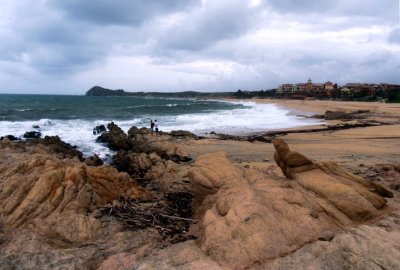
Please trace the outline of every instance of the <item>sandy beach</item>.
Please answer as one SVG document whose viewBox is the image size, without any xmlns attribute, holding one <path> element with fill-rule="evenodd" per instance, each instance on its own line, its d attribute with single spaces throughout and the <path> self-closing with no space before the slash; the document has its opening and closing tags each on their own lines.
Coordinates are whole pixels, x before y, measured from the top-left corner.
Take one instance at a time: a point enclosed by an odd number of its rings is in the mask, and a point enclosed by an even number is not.
<svg viewBox="0 0 400 270">
<path fill-rule="evenodd" d="M 390 125 L 375 126 L 334 131 L 326 131 L 307 133 L 309 129 L 344 123 L 339 120 L 324 120 L 324 124 L 293 129 L 297 130 L 304 130 L 304 132 L 283 135 L 278 137 L 288 142 L 294 150 L 304 153 L 315 160 L 330 160 L 335 161 L 354 172 L 361 166 L 366 166 L 374 164 L 395 164 L 400 163 L 400 156 L 398 150 L 400 146 L 400 104 L 392 104 L 376 102 L 369 103 L 363 102 L 348 102 L 340 101 L 298 100 L 252 99 L 251 101 L 274 104 L 283 107 L 299 114 L 324 114 L 327 109 L 332 111 L 341 110 L 347 111 L 370 110 L 371 114 L 365 121 L 379 121 Z M 246 165 L 253 162 L 253 166 L 266 166 L 274 164 L 273 156 L 274 150 L 272 144 L 257 142 L 206 139 L 192 142 L 184 147 L 195 157 L 202 154 L 222 151 L 227 152 L 232 161 Z"/>
</svg>

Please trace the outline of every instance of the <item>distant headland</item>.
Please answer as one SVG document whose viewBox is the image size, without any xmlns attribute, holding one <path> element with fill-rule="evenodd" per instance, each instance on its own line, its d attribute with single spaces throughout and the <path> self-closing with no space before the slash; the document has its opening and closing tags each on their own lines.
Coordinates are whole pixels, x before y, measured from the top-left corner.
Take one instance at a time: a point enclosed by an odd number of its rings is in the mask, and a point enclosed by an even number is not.
<svg viewBox="0 0 400 270">
<path fill-rule="evenodd" d="M 98 86 L 94 86 L 85 93 L 85 96 L 126 96 L 149 97 L 175 97 L 188 98 L 203 97 L 203 98 L 231 97 L 233 96 L 234 92 L 198 92 L 194 91 L 174 92 L 128 92 L 121 89 L 113 90 L 105 88 Z"/>
<path fill-rule="evenodd" d="M 94 86 L 86 92 L 85 96 L 126 96 L 131 94 L 129 93 L 128 93 L 121 89 L 117 90 L 113 90 L 104 88 L 99 86 Z"/>
<path fill-rule="evenodd" d="M 86 92 L 85 96 L 125 96 L 148 97 L 156 97 L 201 98 L 225 98 L 248 99 L 254 98 L 297 99 L 303 100 L 308 99 L 334 100 L 351 101 L 375 101 L 400 102 L 400 85 L 384 83 L 375 84 L 359 83 L 348 83 L 342 86 L 332 82 L 320 83 L 313 83 L 310 78 L 306 83 L 291 84 L 287 83 L 281 85 L 277 88 L 273 89 L 253 91 L 243 90 L 240 89 L 235 92 L 198 92 L 194 91 L 174 92 L 127 92 L 121 89 L 113 90 L 98 86 L 94 86 Z"/>
</svg>

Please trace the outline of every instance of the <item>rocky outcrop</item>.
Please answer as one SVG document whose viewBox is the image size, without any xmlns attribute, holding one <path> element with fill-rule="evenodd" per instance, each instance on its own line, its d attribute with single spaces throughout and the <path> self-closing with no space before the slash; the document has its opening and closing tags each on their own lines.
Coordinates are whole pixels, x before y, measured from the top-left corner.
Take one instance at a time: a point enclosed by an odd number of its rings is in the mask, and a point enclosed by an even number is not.
<svg viewBox="0 0 400 270">
<path fill-rule="evenodd" d="M 130 143 L 129 143 L 127 135 L 124 133 L 122 129 L 112 122 L 107 125 L 107 127 L 109 131 L 108 132 L 104 132 L 98 137 L 96 141 L 104 143 L 106 143 L 109 148 L 113 150 L 118 150 L 122 149 L 125 150 L 129 150 L 131 147 Z"/>
<path fill-rule="evenodd" d="M 237 269 L 262 265 L 267 261 L 288 255 L 308 244 L 319 240 L 329 241 L 343 230 L 379 216 L 385 208 L 386 201 L 379 193 L 390 196 L 390 191 L 377 185 L 371 185 L 338 167 L 329 163 L 315 163 L 303 155 L 291 151 L 283 141 L 274 141 L 277 153 L 275 157 L 282 170 L 290 179 L 268 176 L 259 171 L 234 166 L 223 153 L 209 154 L 200 157 L 192 167 L 189 172 L 195 198 L 195 218 L 200 220 L 198 244 L 202 250 L 221 265 Z"/>
<path fill-rule="evenodd" d="M 24 133 L 23 137 L 29 139 L 33 139 L 42 137 L 41 136 L 41 132 L 37 131 L 30 131 L 25 133 Z"/>
<path fill-rule="evenodd" d="M 93 154 L 95 155 L 89 157 L 84 160 L 84 163 L 88 165 L 89 166 L 100 166 L 104 164 L 104 163 L 97 154 Z"/>
<path fill-rule="evenodd" d="M 174 137 L 186 138 L 197 139 L 199 138 L 194 134 L 188 131 L 180 130 L 174 130 L 170 132 L 170 135 Z"/>
<path fill-rule="evenodd" d="M 152 159 L 148 154 L 144 153 L 137 153 L 130 151 L 121 150 L 116 153 L 113 157 L 113 166 L 119 170 L 126 172 L 131 175 L 136 177 L 143 178 L 147 171 L 153 166 L 153 162 L 154 158 Z"/>
<path fill-rule="evenodd" d="M 93 134 L 95 135 L 100 134 L 107 131 L 106 127 L 103 125 L 99 125 L 94 128 L 93 129 Z"/>
<path fill-rule="evenodd" d="M 171 160 L 175 162 L 186 162 L 191 160 L 190 155 L 181 149 L 170 134 L 166 133 L 159 134 L 162 136 L 153 136 L 147 128 L 138 128 L 134 126 L 130 128 L 127 136 L 122 129 L 112 122 L 106 126 L 110 131 L 102 133 L 98 138 L 97 141 L 107 143 L 108 147 L 114 150 L 123 150 L 138 153 L 144 153 L 148 154 L 155 153 L 162 158 L 166 160 Z M 179 133 L 179 136 L 183 136 L 183 133 Z"/>
<path fill-rule="evenodd" d="M 388 187 L 393 190 L 400 191 L 400 164 L 380 164 L 370 167 L 366 167 L 362 166 L 358 172 L 361 175 L 372 181 Z"/>
<path fill-rule="evenodd" d="M 139 128 L 135 126 L 132 126 L 128 131 L 128 137 L 132 139 L 138 139 L 142 138 L 143 140 L 143 135 L 147 135 L 151 133 L 149 129 L 142 127 L 144 128 Z"/>
<path fill-rule="evenodd" d="M 181 148 L 178 144 L 173 141 L 163 141 L 161 142 L 155 142 L 153 145 L 155 151 L 158 155 L 164 159 L 169 160 L 171 160 L 175 162 L 186 162 L 191 161 L 190 154 Z"/>
<path fill-rule="evenodd" d="M 190 155 L 179 147 L 172 135 L 165 133 L 159 134 L 162 136 L 153 136 L 147 128 L 138 128 L 134 126 L 130 128 L 127 136 L 115 123 L 111 123 L 107 126 L 110 131 L 102 134 L 97 141 L 106 142 L 111 149 L 118 150 L 124 150 L 136 153 L 144 153 L 148 154 L 155 153 L 162 158 L 166 160 L 171 160 L 175 162 L 186 162 L 191 160 Z M 180 137 L 185 135 L 183 133 L 179 133 Z"/>
<path fill-rule="evenodd" d="M 288 178 L 296 180 L 301 186 L 315 193 L 319 196 L 327 200 L 352 220 L 364 220 L 376 216 L 378 212 L 387 202 L 383 197 L 393 197 L 393 193 L 383 186 L 367 180 L 361 177 L 351 174 L 333 162 L 313 162 L 304 156 L 294 151 L 291 151 L 287 145 L 283 140 L 273 140 L 276 151 L 274 157 L 277 163 Z"/>
<path fill-rule="evenodd" d="M 145 152 L 149 154 L 154 152 L 162 158 L 166 160 L 171 160 L 175 162 L 186 162 L 191 160 L 190 155 L 179 147 L 176 138 L 193 139 L 195 135 L 189 132 L 179 131 L 173 131 L 170 133 L 160 133 L 161 136 L 153 136 L 148 129 L 142 128 L 132 127 L 128 132 L 128 137 L 130 140 L 132 147 L 132 151 L 139 153 Z"/>
<path fill-rule="evenodd" d="M 72 158 L 76 157 L 80 160 L 83 160 L 83 156 L 82 152 L 78 151 L 76 146 L 72 146 L 71 144 L 66 143 L 63 141 L 57 136 L 45 136 L 45 138 L 41 139 L 31 140 L 33 141 L 29 142 L 31 145 L 35 145 L 40 144 L 46 146 L 49 152 L 53 154 L 55 154 L 60 158 Z"/>
<path fill-rule="evenodd" d="M 384 219 L 385 223 L 377 226 L 363 225 L 357 228 L 351 228 L 347 231 L 337 234 L 331 241 L 319 240 L 307 244 L 294 252 L 272 260 L 260 261 L 255 261 L 246 269 L 269 269 L 274 270 L 311 269 L 329 269 L 333 270 L 352 269 L 356 270 L 379 269 L 397 270 L 400 263 L 400 248 L 399 244 L 400 234 L 397 227 L 400 217 L 398 213 L 393 213 L 390 218 Z M 99 269 L 134 269 L 138 268 L 163 269 L 244 269 L 240 267 L 228 266 L 218 263 L 209 256 L 193 241 L 188 241 L 156 250 L 143 250 L 139 253 L 121 253 L 111 256 L 100 264 Z M 257 233 L 254 238 L 258 237 Z"/>
<path fill-rule="evenodd" d="M 2 140 L 6 139 L 12 141 L 19 140 L 19 138 L 18 138 L 13 135 L 8 135 L 0 137 L 0 140 Z"/>
<path fill-rule="evenodd" d="M 357 119 L 363 119 L 369 117 L 371 114 L 370 110 L 360 110 L 350 111 L 339 110 L 333 111 L 327 110 L 324 115 L 316 114 L 317 115 L 313 115 L 309 118 L 314 118 L 330 120 L 342 120 L 347 121 Z"/>
<path fill-rule="evenodd" d="M 5 138 L 0 144 L 0 268 L 11 269 L 298 269 L 397 269 L 400 262 L 400 220 L 399 205 L 396 198 L 387 201 L 380 195 L 391 196 L 391 191 L 353 175 L 331 162 L 316 162 L 299 153 L 293 151 L 282 141 L 274 141 L 277 152 L 275 157 L 286 178 L 279 172 L 233 165 L 224 153 L 202 155 L 191 167 L 189 173 L 184 168 L 190 164 L 179 164 L 163 159 L 156 153 L 138 153 L 121 149 L 120 159 L 133 173 L 141 172 L 142 177 L 158 183 L 151 200 L 148 191 L 137 186 L 132 178 L 107 165 L 91 167 L 75 158 L 65 158 L 44 145 L 28 142 L 13 142 Z M 159 225 L 151 219 L 166 218 L 180 222 L 174 211 L 163 212 L 163 216 L 148 209 L 176 209 L 177 200 L 159 200 L 160 197 L 178 193 L 187 174 L 190 178 L 195 198 L 194 206 L 195 214 L 182 216 L 192 224 L 187 237 L 177 244 L 167 243 L 160 233 L 170 234 L 176 227 Z M 122 224 L 136 224 L 142 218 L 152 226 L 129 230 Z M 382 166 L 381 170 L 389 172 L 397 170 L 397 166 Z M 159 137 L 151 141 L 152 147 L 165 142 Z M 103 214 L 117 211 L 118 215 Z"/>
<path fill-rule="evenodd" d="M 305 246 L 301 249 L 285 257 L 279 258 L 273 261 L 266 262 L 263 269 L 330 269 L 334 270 L 349 269 L 359 270 L 372 269 L 398 269 L 400 262 L 400 248 L 399 244 L 400 238 L 400 233 L 392 224 L 384 226 L 376 226 L 362 225 L 357 228 L 352 228 L 345 232 L 337 235 L 331 242 L 327 241 L 317 241 Z M 396 222 L 400 221 L 396 216 Z"/>
<path fill-rule="evenodd" d="M 181 182 L 181 179 L 185 177 L 188 169 L 184 166 L 180 166 L 171 160 L 164 160 L 155 153 L 148 154 L 144 153 L 137 153 L 129 151 L 120 150 L 113 158 L 113 166 L 120 171 L 126 172 L 135 178 L 140 180 L 141 184 L 146 184 L 150 183 L 150 185 L 158 190 L 166 192 L 172 186 L 174 182 Z"/>
<path fill-rule="evenodd" d="M 39 145 L 30 149 L 18 147 L 12 142 L 1 142 L 0 167 L 0 210 L 2 218 L 2 222 L 6 228 L 22 228 L 33 225 L 44 233 L 53 235 L 70 242 L 82 242 L 93 238 L 101 227 L 101 223 L 95 218 L 90 213 L 107 203 L 122 197 L 129 199 L 150 198 L 150 194 L 142 188 L 137 186 L 134 180 L 124 173 L 120 173 L 110 166 L 90 167 L 76 159 L 60 159 L 49 153 L 49 148 Z"/>
</svg>

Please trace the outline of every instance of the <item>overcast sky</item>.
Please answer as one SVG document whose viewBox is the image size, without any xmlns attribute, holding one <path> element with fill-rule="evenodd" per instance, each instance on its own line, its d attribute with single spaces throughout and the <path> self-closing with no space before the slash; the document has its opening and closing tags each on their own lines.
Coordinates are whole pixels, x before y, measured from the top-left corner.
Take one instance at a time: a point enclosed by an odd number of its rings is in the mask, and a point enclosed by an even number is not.
<svg viewBox="0 0 400 270">
<path fill-rule="evenodd" d="M 304 82 L 309 78 L 316 82 L 332 81 L 341 84 L 348 82 L 387 82 L 400 84 L 400 33 L 399 0 L 198 0 L 0 0 L 0 93 L 27 93 L 84 94 L 91 86 L 98 85 L 113 89 L 124 89 L 128 91 L 234 91 L 238 89 L 258 90 L 274 88 L 285 82 Z"/>
</svg>

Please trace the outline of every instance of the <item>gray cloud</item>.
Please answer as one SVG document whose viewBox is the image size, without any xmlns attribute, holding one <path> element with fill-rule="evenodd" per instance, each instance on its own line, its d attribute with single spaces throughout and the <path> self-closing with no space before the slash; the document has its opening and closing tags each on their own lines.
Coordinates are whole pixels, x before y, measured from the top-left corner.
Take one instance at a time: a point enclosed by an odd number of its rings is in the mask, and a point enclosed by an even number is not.
<svg viewBox="0 0 400 270">
<path fill-rule="evenodd" d="M 46 87 L 53 89 L 86 89 L 93 84 L 103 84 L 112 88 L 125 88 L 129 90 L 210 90 L 263 89 L 272 88 L 283 82 L 301 82 L 310 77 L 317 82 L 329 80 L 341 83 L 352 81 L 386 81 L 399 83 L 400 65 L 400 33 L 398 23 L 398 2 L 393 0 L 316 1 L 272 0 L 257 1 L 243 0 L 192 0 L 186 1 L 172 0 L 108 1 L 104 0 L 80 1 L 76 0 L 38 1 L 33 5 L 30 0 L 1 0 L 0 8 L 0 85 L 8 85 L 9 89 L 33 91 Z"/>
<path fill-rule="evenodd" d="M 193 6 L 199 4 L 199 0 L 187 0 L 183 1 L 179 0 L 165 0 L 161 1 L 157 0 L 115 0 L 111 1 L 107 0 L 88 0 L 84 1 L 76 0 L 61 0 L 52 2 L 52 5 L 60 10 L 70 18 L 101 25 L 123 25 L 127 24 L 132 25 L 137 25 L 150 20 L 154 17 L 188 8 Z"/>
<path fill-rule="evenodd" d="M 388 41 L 395 44 L 399 44 L 400 46 L 400 26 L 399 26 L 395 28 L 390 32 L 389 38 L 388 36 Z"/>
<path fill-rule="evenodd" d="M 251 26 L 252 17 L 255 17 L 256 10 L 249 7 L 247 1 L 235 0 L 229 1 L 209 1 L 201 8 L 196 9 L 195 11 L 168 31 L 162 38 L 160 45 L 169 49 L 176 50 L 198 51 L 208 47 L 221 40 L 234 38 L 238 38 L 248 30 Z"/>
<path fill-rule="evenodd" d="M 334 1 L 326 0 L 317 0 L 319 1 L 311 0 L 304 0 L 300 1 L 294 0 L 264 0 L 265 5 L 269 6 L 278 11 L 284 13 L 297 13 L 299 12 L 304 13 L 317 12 L 315 11 L 322 12 L 331 9 L 334 4 Z"/>
<path fill-rule="evenodd" d="M 23 4 L 14 6 L 13 22 L 10 26 L 14 41 L 13 50 L 9 50 L 10 44 L 4 48 L 0 48 L 0 54 L 11 60 L 20 61 L 25 57 L 24 61 L 28 61 L 30 65 L 42 72 L 49 73 L 69 74 L 95 62 L 101 62 L 114 44 L 132 41 L 128 38 L 136 37 L 134 31 L 139 31 L 137 25 L 150 20 L 154 17 L 185 9 L 192 5 L 199 4 L 196 0 L 186 1 L 182 6 L 178 0 L 160 1 L 109 1 L 101 0 L 99 1 L 54 1 L 47 5 L 42 2 L 31 9 L 25 9 Z M 130 29 L 124 28 L 123 24 L 132 25 Z M 30 3 L 25 3 L 27 7 Z"/>
</svg>

